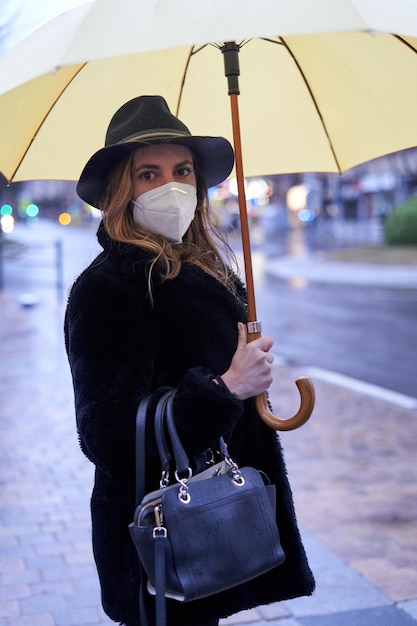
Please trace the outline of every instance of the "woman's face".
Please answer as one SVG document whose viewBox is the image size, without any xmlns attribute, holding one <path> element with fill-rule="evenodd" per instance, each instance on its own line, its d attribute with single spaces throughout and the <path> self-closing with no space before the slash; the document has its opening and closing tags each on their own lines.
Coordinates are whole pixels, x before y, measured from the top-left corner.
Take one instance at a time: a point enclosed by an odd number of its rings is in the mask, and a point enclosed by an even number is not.
<svg viewBox="0 0 417 626">
<path fill-rule="evenodd" d="M 134 154 L 132 166 L 132 172 L 133 198 L 137 198 L 142 194 L 170 182 L 180 182 L 192 185 L 196 188 L 196 178 L 194 170 L 192 153 L 187 147 L 173 144 L 158 144 L 139 148 Z"/>
</svg>

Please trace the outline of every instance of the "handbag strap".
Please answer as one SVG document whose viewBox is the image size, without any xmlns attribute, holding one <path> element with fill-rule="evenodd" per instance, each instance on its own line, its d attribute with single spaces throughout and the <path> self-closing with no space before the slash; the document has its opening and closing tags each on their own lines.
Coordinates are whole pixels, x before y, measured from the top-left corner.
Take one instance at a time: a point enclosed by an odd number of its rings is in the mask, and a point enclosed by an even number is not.
<svg viewBox="0 0 417 626">
<path fill-rule="evenodd" d="M 148 408 L 151 399 L 151 395 L 148 395 L 140 400 L 136 416 L 136 434 L 135 443 L 136 447 L 135 454 L 136 467 L 135 500 L 135 506 L 137 506 L 141 501 L 145 493 L 145 442 L 146 420 Z"/>
<path fill-rule="evenodd" d="M 135 487 L 136 505 L 140 503 L 145 494 L 146 466 L 146 422 L 149 405 L 152 395 L 147 395 L 140 401 L 136 416 L 136 436 L 135 440 L 136 450 L 136 483 Z M 165 589 L 165 545 L 166 537 L 162 537 L 155 538 L 155 547 L 156 569 L 158 575 L 157 584 L 156 613 L 157 626 L 166 626 L 166 605 L 164 587 Z M 146 607 L 145 595 L 144 572 L 141 567 L 141 576 L 142 580 L 139 595 L 139 609 L 141 622 L 144 626 L 148 626 L 149 622 Z M 163 427 L 164 418 L 166 403 L 172 391 L 169 391 L 162 396 L 158 402 L 155 411 L 155 420 Z M 157 442 L 158 447 L 164 443 L 165 446 L 158 450 L 161 456 L 161 450 L 168 458 L 169 464 L 170 455 L 163 437 L 162 438 L 162 444 Z"/>
<path fill-rule="evenodd" d="M 168 540 L 166 534 L 154 536 L 155 573 L 155 590 L 156 594 L 155 601 L 155 610 L 156 626 L 166 626 L 166 599 L 165 595 L 166 587 L 166 544 Z"/>
<path fill-rule="evenodd" d="M 146 420 L 148 407 L 151 399 L 151 395 L 146 395 L 139 403 L 136 416 L 135 457 L 135 465 L 136 469 L 135 480 L 135 507 L 140 503 L 145 493 L 145 444 Z M 149 624 L 146 607 L 145 595 L 144 572 L 139 560 L 140 574 L 141 580 L 139 594 L 139 611 L 141 623 L 145 626 L 149 626 Z"/>
</svg>

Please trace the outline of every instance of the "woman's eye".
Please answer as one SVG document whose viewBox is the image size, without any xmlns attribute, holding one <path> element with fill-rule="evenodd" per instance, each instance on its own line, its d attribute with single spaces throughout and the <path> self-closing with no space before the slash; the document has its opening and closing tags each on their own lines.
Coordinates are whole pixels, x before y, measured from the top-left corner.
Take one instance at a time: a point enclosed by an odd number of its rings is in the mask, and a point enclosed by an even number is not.
<svg viewBox="0 0 417 626">
<path fill-rule="evenodd" d="M 180 176 L 186 176 L 192 173 L 192 169 L 189 167 L 184 167 L 177 170 L 177 174 Z"/>
<path fill-rule="evenodd" d="M 139 178 L 142 180 L 144 180 L 148 181 L 153 179 L 154 175 L 154 173 L 150 171 L 147 171 L 140 174 Z"/>
</svg>

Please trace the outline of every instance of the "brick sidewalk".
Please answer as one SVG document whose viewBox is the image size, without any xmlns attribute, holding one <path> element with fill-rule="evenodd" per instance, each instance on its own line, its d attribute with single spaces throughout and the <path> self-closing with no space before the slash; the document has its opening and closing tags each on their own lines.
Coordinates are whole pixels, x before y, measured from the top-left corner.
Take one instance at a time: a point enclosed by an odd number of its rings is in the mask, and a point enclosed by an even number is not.
<svg viewBox="0 0 417 626">
<path fill-rule="evenodd" d="M 61 315 L 52 320 L 48 315 L 43 321 L 41 310 L 21 310 L 2 295 L 1 301 L 2 319 L 0 335 L 2 353 L 0 367 L 1 427 L 0 463 L 1 467 L 1 575 L 1 595 L 0 624 L 14 626 L 86 626 L 92 624 L 103 626 L 111 623 L 100 609 L 99 589 L 91 552 L 89 500 L 93 476 L 93 467 L 80 453 L 75 432 L 71 380 L 62 345 Z"/>
<path fill-rule="evenodd" d="M 289 626 L 374 626 L 400 626 L 417 622 L 417 590 L 416 566 L 417 562 L 417 483 L 416 479 L 417 413 L 315 380 L 317 407 L 311 420 L 300 430 L 281 434 L 299 519 L 305 533 L 308 552 L 319 582 L 316 596 L 262 608 L 232 617 L 223 623 Z M 98 583 L 91 551 L 89 504 L 94 469 L 79 451 L 75 430 L 71 381 L 62 342 L 62 311 L 49 312 L 41 306 L 31 309 L 20 309 L 11 297 L 4 294 L 0 296 L 1 312 L 0 413 L 1 521 L 0 626 L 108 626 L 112 623 L 105 617 L 100 606 Z M 285 417 L 295 412 L 299 399 L 293 380 L 303 371 L 277 367 L 277 380 L 271 392 L 271 400 L 276 412 Z"/>
<path fill-rule="evenodd" d="M 374 585 L 382 590 L 394 603 L 417 598 L 417 465 L 417 411 L 412 411 L 326 383 L 315 380 L 316 406 L 312 418 L 300 430 L 281 434 L 293 489 L 295 494 L 296 508 L 301 525 L 313 533 Z M 274 388 L 271 398 L 274 407 L 283 406 L 283 415 L 290 414 L 288 403 L 297 401 L 297 392 L 291 380 L 291 371 L 283 371 L 284 377 Z"/>
</svg>

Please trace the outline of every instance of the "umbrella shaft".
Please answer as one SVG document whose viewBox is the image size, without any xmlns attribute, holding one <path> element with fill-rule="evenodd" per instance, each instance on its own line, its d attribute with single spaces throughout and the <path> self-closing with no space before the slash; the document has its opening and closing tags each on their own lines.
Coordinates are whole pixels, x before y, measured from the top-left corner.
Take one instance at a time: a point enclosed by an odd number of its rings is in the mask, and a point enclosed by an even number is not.
<svg viewBox="0 0 417 626">
<path fill-rule="evenodd" d="M 238 195 L 242 242 L 246 282 L 248 309 L 248 316 L 249 322 L 253 322 L 257 321 L 254 287 L 250 242 L 249 229 L 244 182 L 239 117 L 238 102 L 238 98 L 237 94 L 230 94 L 234 144 L 235 154 L 235 161 Z"/>
</svg>

